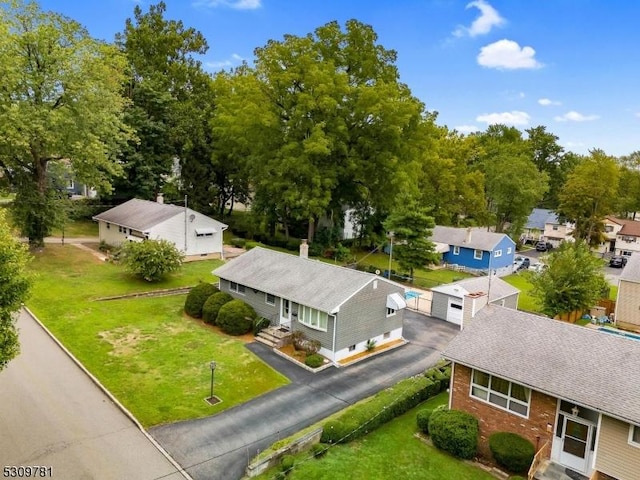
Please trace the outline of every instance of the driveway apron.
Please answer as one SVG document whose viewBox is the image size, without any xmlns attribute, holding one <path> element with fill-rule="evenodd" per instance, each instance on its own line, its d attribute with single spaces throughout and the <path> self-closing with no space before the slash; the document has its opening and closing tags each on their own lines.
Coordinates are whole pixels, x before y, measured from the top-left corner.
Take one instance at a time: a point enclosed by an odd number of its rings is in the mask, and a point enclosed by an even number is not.
<svg viewBox="0 0 640 480">
<path fill-rule="evenodd" d="M 195 480 L 230 480 L 242 478 L 250 459 L 277 440 L 290 435 L 356 402 L 396 383 L 400 380 L 421 373 L 440 359 L 442 351 L 459 330 L 457 326 L 408 311 L 405 315 L 405 336 L 411 343 L 345 368 L 331 368 L 316 374 L 307 371 L 280 357 L 262 344 L 253 343 L 246 346 L 267 363 L 288 377 L 292 383 L 211 417 L 155 427 L 149 432 Z"/>
</svg>

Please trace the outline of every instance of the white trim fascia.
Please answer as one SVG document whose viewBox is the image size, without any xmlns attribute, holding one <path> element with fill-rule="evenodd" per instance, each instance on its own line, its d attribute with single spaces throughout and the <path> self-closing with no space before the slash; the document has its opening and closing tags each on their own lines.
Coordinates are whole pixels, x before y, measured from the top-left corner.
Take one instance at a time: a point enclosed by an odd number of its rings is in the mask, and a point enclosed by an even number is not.
<svg viewBox="0 0 640 480">
<path fill-rule="evenodd" d="M 591 469 L 595 469 L 596 462 L 598 451 L 600 437 L 601 431 L 601 426 L 603 415 L 601 412 L 597 412 L 599 413 L 597 425 L 596 423 L 596 430 L 595 447 L 593 452 Z"/>
<path fill-rule="evenodd" d="M 452 406 L 453 389 L 455 374 L 455 367 L 456 363 L 452 362 L 451 376 L 450 383 L 450 389 L 448 401 L 448 409 L 451 410 Z"/>
<path fill-rule="evenodd" d="M 401 288 L 401 292 L 393 292 L 395 293 L 399 293 L 404 296 L 404 293 L 406 290 L 404 286 L 381 276 L 376 275 L 371 277 L 368 281 L 346 298 L 330 311 L 330 313 L 338 313 L 342 305 L 343 305 L 375 280 L 381 280 L 391 285 Z M 377 287 L 376 290 L 380 290 Z"/>
</svg>

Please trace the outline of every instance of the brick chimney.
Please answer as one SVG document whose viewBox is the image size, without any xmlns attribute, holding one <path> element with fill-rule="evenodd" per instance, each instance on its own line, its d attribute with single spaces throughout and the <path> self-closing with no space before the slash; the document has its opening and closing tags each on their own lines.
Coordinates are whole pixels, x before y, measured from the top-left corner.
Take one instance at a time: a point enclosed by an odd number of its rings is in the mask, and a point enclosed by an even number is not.
<svg viewBox="0 0 640 480">
<path fill-rule="evenodd" d="M 299 249 L 299 256 L 302 258 L 308 258 L 308 254 L 309 246 L 307 242 L 307 239 L 302 239 L 301 242 Z"/>
</svg>

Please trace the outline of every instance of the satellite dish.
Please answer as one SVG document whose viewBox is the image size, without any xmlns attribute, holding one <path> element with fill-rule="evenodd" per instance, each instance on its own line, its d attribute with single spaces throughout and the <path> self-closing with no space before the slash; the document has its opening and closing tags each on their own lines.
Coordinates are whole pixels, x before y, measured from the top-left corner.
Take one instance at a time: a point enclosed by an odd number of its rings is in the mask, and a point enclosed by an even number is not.
<svg viewBox="0 0 640 480">
<path fill-rule="evenodd" d="M 380 273 L 381 273 L 379 269 L 376 269 L 375 272 L 376 275 L 380 275 Z"/>
<path fill-rule="evenodd" d="M 195 214 L 191 214 L 189 217 L 189 219 L 192 223 L 195 219 Z"/>
</svg>

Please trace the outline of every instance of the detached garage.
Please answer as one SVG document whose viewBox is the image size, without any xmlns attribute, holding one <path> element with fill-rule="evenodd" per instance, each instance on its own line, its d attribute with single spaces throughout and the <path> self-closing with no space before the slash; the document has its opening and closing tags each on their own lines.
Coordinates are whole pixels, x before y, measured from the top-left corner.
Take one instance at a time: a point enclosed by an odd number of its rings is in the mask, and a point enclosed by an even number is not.
<svg viewBox="0 0 640 480">
<path fill-rule="evenodd" d="M 487 276 L 463 280 L 450 284 L 442 285 L 431 289 L 433 294 L 431 308 L 431 316 L 463 327 L 464 317 L 470 317 L 487 304 L 487 302 L 509 308 L 517 309 L 519 290 L 496 276 L 492 277 L 490 282 Z M 465 313 L 465 307 L 472 311 Z M 469 298 L 465 306 L 465 297 Z"/>
</svg>

